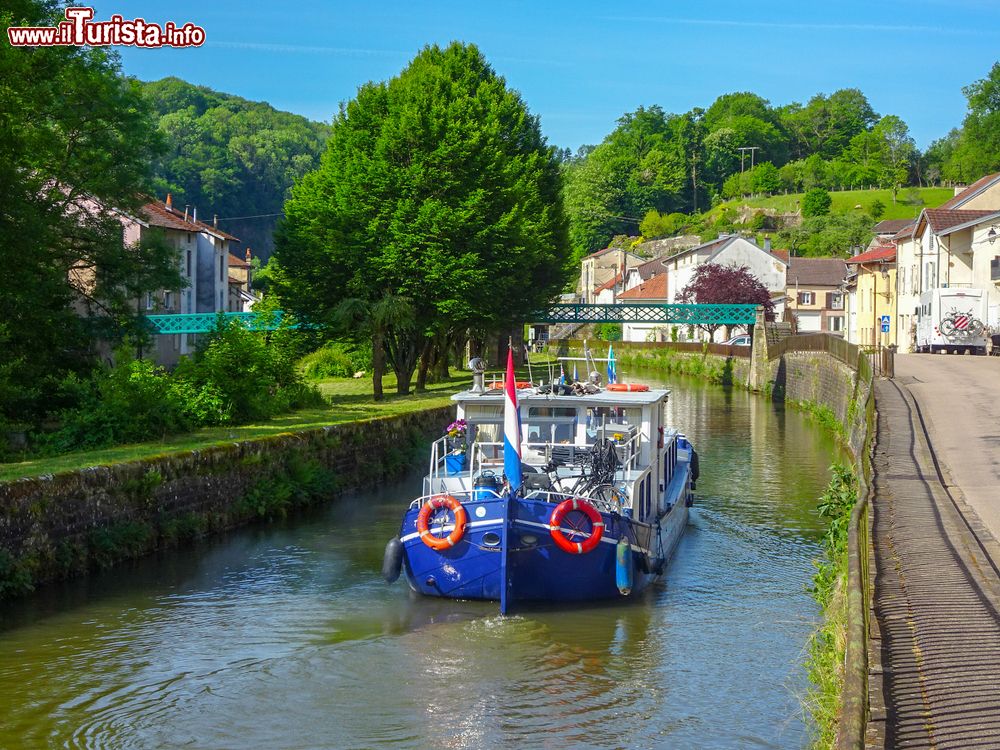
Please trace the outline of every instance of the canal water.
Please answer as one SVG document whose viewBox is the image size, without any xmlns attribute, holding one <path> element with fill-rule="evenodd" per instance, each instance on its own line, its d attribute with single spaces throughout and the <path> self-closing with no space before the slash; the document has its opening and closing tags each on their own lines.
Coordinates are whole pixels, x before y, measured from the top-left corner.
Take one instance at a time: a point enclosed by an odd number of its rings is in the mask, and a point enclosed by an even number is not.
<svg viewBox="0 0 1000 750">
<path fill-rule="evenodd" d="M 809 731 L 799 703 L 808 686 L 803 665 L 807 642 L 820 616 L 807 591 L 823 527 L 814 510 L 837 450 L 831 440 L 801 414 L 748 394 L 673 378 L 672 418 L 700 450 L 702 475 L 689 527 L 663 580 L 639 600 L 610 606 L 532 610 L 506 619 L 496 615 L 496 604 L 414 598 L 402 580 L 388 587 L 379 576 L 383 544 L 394 534 L 408 499 L 419 491 L 419 477 L 350 497 L 286 522 L 242 530 L 182 551 L 165 553 L 101 575 L 56 586 L 0 610 L 0 748 L 549 748 L 800 748 L 808 745 Z"/>
</svg>

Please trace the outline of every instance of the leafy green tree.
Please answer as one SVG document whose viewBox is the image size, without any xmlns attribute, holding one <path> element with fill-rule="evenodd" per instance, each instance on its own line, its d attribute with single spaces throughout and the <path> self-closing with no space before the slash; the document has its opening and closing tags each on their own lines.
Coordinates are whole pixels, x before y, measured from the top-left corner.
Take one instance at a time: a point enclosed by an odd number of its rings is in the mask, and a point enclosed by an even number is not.
<svg viewBox="0 0 1000 750">
<path fill-rule="evenodd" d="M 174 259 L 163 243 L 128 249 L 122 239 L 121 213 L 137 216 L 159 141 L 136 82 L 121 77 L 117 57 L 99 47 L 56 47 L 12 48 L 5 33 L 0 41 L 0 255 L 5 261 L 0 280 L 0 315 L 5 339 L 0 354 L 0 422 L 31 423 L 44 411 L 65 406 L 50 396 L 69 372 L 83 373 L 93 365 L 94 330 L 75 312 L 94 307 L 110 322 L 108 332 L 133 330 L 135 316 L 129 306 L 143 290 L 181 286 Z M 56 4 L 34 0 L 9 0 L 0 11 L 0 25 L 50 26 L 64 18 Z"/>
<path fill-rule="evenodd" d="M 950 174 L 955 178 L 971 181 L 983 175 L 1000 169 L 1000 63 L 995 63 L 986 78 L 977 81 L 962 89 L 968 101 L 968 112 L 963 122 L 962 133 L 955 151 Z"/>
<path fill-rule="evenodd" d="M 692 123 L 671 125 L 677 116 L 667 116 L 660 107 L 641 108 L 619 119 L 617 128 L 579 164 L 566 173 L 566 205 L 570 218 L 571 239 L 576 259 L 606 246 L 609 239 L 617 234 L 635 234 L 642 217 L 650 208 L 664 213 L 685 206 L 683 192 L 689 178 L 688 171 L 691 159 L 696 158 L 689 135 L 671 140 L 675 130 L 682 133 L 694 127 Z"/>
<path fill-rule="evenodd" d="M 832 201 L 830 194 L 825 190 L 821 188 L 814 188 L 806 193 L 803 197 L 801 211 L 803 217 L 808 217 L 823 216 L 829 214 Z"/>
<path fill-rule="evenodd" d="M 788 105 L 780 111 L 782 124 L 791 137 L 791 149 L 796 158 L 805 158 L 816 153 L 826 159 L 837 158 L 845 151 L 854 137 L 872 128 L 879 118 L 860 89 L 840 89 L 828 97 L 819 93 L 804 106 L 797 104 Z"/>
<path fill-rule="evenodd" d="M 886 207 L 879 199 L 875 199 L 870 205 L 868 213 L 876 222 L 884 215 Z"/>
<path fill-rule="evenodd" d="M 751 173 L 750 177 L 752 190 L 756 193 L 768 195 L 781 191 L 781 179 L 777 168 L 770 162 L 765 162 L 755 166 Z"/>
<path fill-rule="evenodd" d="M 337 115 L 320 167 L 301 178 L 285 205 L 285 220 L 276 239 L 276 257 L 285 279 L 278 292 L 289 308 L 335 329 L 343 317 L 342 300 L 359 300 L 371 312 L 361 316 L 373 346 L 373 371 L 382 356 L 395 369 L 399 393 L 408 393 L 415 362 L 428 343 L 469 331 L 494 331 L 521 320 L 548 302 L 565 285 L 569 269 L 568 237 L 562 203 L 560 165 L 520 97 L 495 73 L 475 46 L 454 43 L 445 48 L 426 46 L 400 75 L 387 82 L 365 84 Z M 374 309 L 390 299 L 398 302 L 382 324 Z M 636 142 L 641 159 L 657 161 Z"/>
<path fill-rule="evenodd" d="M 784 228 L 778 232 L 778 240 L 783 246 L 787 246 L 796 255 L 811 257 L 849 257 L 852 248 L 866 246 L 872 237 L 870 216 L 863 214 L 834 214 L 808 217 L 798 226 Z"/>
</svg>

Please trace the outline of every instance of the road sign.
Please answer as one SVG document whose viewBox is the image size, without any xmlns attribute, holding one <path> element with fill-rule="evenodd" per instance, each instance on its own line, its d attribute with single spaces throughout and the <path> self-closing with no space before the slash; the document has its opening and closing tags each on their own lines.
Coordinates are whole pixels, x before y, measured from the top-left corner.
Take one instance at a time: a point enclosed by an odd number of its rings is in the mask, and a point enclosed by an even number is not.
<svg viewBox="0 0 1000 750">
<path fill-rule="evenodd" d="M 888 333 L 890 329 L 890 315 L 884 315 L 880 316 L 881 326 L 881 332 Z"/>
</svg>

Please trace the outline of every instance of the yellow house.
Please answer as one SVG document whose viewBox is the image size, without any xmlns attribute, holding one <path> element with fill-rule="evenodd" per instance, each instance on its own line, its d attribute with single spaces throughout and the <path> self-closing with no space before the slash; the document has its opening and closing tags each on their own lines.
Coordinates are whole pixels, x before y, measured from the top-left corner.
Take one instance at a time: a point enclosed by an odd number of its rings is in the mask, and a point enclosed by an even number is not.
<svg viewBox="0 0 1000 750">
<path fill-rule="evenodd" d="M 865 347 L 887 346 L 895 342 L 897 305 L 896 292 L 896 249 L 892 244 L 874 248 L 847 260 L 857 271 L 855 301 L 855 313 L 850 316 L 852 324 L 857 328 L 849 339 Z"/>
</svg>

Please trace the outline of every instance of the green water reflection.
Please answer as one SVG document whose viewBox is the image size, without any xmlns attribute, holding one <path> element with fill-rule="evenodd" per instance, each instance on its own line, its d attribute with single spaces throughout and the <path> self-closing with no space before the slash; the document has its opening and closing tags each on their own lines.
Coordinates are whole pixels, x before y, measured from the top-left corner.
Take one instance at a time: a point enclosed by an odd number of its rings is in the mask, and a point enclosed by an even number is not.
<svg viewBox="0 0 1000 750">
<path fill-rule="evenodd" d="M 311 748 L 664 747 L 679 748 L 804 747 L 808 738 L 798 701 L 804 689 L 803 649 L 819 615 L 806 590 L 822 529 L 814 510 L 836 448 L 802 415 L 746 394 L 676 379 L 670 408 L 672 421 L 686 432 L 701 452 L 702 478 L 689 529 L 662 584 L 628 605 L 530 611 L 509 619 L 496 616 L 496 605 L 413 598 L 401 582 L 389 588 L 379 578 L 382 548 L 397 526 L 405 500 L 419 489 L 419 478 L 351 497 L 286 523 L 239 531 L 191 550 L 162 554 L 128 568 L 47 589 L 0 612 L 0 747 L 143 748 Z"/>
</svg>

